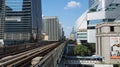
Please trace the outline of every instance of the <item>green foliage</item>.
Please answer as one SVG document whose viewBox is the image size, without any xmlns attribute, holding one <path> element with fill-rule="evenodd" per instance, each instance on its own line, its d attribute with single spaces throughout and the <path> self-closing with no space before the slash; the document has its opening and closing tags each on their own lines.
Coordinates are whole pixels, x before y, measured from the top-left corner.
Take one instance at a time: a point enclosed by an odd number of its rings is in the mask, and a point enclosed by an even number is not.
<svg viewBox="0 0 120 67">
<path fill-rule="evenodd" d="M 70 44 L 74 44 L 76 42 L 73 40 L 68 40 L 69 45 Z"/>
<path fill-rule="evenodd" d="M 114 67 L 120 67 L 120 64 L 114 64 Z"/>
<path fill-rule="evenodd" d="M 89 48 L 83 45 L 76 45 L 74 48 L 74 55 L 84 56 L 88 56 L 91 55 L 91 51 L 88 49 Z"/>
<path fill-rule="evenodd" d="M 120 67 L 120 64 L 117 66 Z"/>
<path fill-rule="evenodd" d="M 87 48 L 91 51 L 91 55 L 94 55 L 95 53 L 95 43 L 88 43 L 83 45 L 87 46 L 85 47 L 89 47 Z"/>
</svg>

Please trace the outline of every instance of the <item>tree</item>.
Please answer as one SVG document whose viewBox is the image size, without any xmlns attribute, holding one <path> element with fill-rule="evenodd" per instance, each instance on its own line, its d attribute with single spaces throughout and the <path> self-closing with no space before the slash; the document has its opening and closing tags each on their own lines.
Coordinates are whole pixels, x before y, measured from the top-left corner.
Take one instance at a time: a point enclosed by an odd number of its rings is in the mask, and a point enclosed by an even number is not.
<svg viewBox="0 0 120 67">
<path fill-rule="evenodd" d="M 92 52 L 88 49 L 89 48 L 83 45 L 76 45 L 74 48 L 74 53 L 75 55 L 84 56 L 89 56 L 91 53 Z"/>
<path fill-rule="evenodd" d="M 91 51 L 91 55 L 94 55 L 95 53 L 95 43 L 88 43 L 83 45 L 87 46 L 85 47 L 89 47 L 87 48 Z"/>
</svg>

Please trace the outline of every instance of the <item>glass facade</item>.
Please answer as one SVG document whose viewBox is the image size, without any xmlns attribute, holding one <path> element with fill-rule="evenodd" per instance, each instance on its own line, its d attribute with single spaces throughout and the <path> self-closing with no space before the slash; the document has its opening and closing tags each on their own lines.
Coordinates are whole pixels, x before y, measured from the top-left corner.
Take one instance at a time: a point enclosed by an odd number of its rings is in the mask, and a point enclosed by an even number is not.
<svg viewBox="0 0 120 67">
<path fill-rule="evenodd" d="M 41 0 L 29 0 L 32 1 L 32 8 L 31 6 L 32 10 L 32 23 L 33 21 L 32 28 L 39 34 L 37 35 L 41 35 L 42 31 L 41 33 L 42 27 L 42 12 L 41 8 L 42 10 L 41 5 Z M 38 31 L 37 32 L 37 30 L 38 30 Z M 39 37 L 40 39 L 40 36 Z"/>
<path fill-rule="evenodd" d="M 6 0 L 5 3 L 6 7 L 5 5 L 6 9 L 5 7 L 5 32 L 27 32 L 31 33 L 32 31 L 32 22 L 31 18 L 32 20 L 31 13 L 31 1 L 29 0 L 16 0 L 18 1 L 14 0 Z"/>
<path fill-rule="evenodd" d="M 95 0 L 89 0 L 89 8 L 97 1 Z"/>
<path fill-rule="evenodd" d="M 15 41 L 29 41 L 30 38 L 32 34 L 33 28 L 36 32 L 38 30 L 37 34 L 38 33 L 39 34 L 41 33 L 42 19 L 41 4 L 41 0 L 0 0 L 0 15 L 1 13 L 0 17 L 0 19 L 2 15 L 2 18 L 1 23 L 3 23 L 3 25 L 1 24 L 0 30 L 4 29 L 2 33 L 1 31 L 0 38 L 5 40 L 5 42 L 9 41 L 9 43 L 10 45 L 10 42 Z M 5 34 L 3 35 L 1 37 L 1 34 Z M 8 43 L 4 43 L 7 44 L 8 44 Z"/>
<path fill-rule="evenodd" d="M 4 20 L 5 12 L 4 8 L 6 8 L 2 5 L 4 5 L 3 2 L 4 4 L 4 0 L 0 0 L 0 39 L 3 39 L 4 35 L 3 31 L 4 33 Z"/>
<path fill-rule="evenodd" d="M 87 38 L 87 33 L 77 33 L 77 38 Z"/>
<path fill-rule="evenodd" d="M 90 25 L 94 25 L 99 24 L 103 22 L 103 20 L 91 20 L 87 22 L 88 26 Z"/>
<path fill-rule="evenodd" d="M 87 25 L 89 26 L 93 26 L 94 25 L 95 27 L 96 24 L 100 24 L 104 22 L 112 22 L 116 19 L 98 19 L 96 20 L 91 20 L 87 21 Z"/>
<path fill-rule="evenodd" d="M 112 11 L 120 7 L 120 4 L 118 3 L 111 3 L 106 9 L 106 11 Z"/>
<path fill-rule="evenodd" d="M 98 19 L 100 20 L 91 20 L 87 21 L 87 29 L 95 29 L 95 26 L 98 24 L 103 23 L 104 20 L 102 19 Z"/>
</svg>

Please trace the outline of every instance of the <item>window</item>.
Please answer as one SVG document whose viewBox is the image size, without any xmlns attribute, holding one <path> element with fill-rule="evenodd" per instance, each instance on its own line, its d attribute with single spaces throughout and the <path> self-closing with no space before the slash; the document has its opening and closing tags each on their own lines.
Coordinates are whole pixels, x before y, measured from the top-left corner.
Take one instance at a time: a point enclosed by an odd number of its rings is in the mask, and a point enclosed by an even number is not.
<svg viewBox="0 0 120 67">
<path fill-rule="evenodd" d="M 115 4 L 110 4 L 106 9 L 106 11 L 112 11 L 117 8 L 118 8 L 120 4 L 117 4 L 113 3 Z"/>
<path fill-rule="evenodd" d="M 91 26 L 93 27 L 87 27 L 87 29 L 95 29 L 95 26 Z"/>
<path fill-rule="evenodd" d="M 91 20 L 87 21 L 87 24 L 90 25 L 94 25 L 103 23 L 103 19 L 100 19 L 96 20 Z"/>
<path fill-rule="evenodd" d="M 110 32 L 114 32 L 114 26 L 110 26 Z"/>
</svg>

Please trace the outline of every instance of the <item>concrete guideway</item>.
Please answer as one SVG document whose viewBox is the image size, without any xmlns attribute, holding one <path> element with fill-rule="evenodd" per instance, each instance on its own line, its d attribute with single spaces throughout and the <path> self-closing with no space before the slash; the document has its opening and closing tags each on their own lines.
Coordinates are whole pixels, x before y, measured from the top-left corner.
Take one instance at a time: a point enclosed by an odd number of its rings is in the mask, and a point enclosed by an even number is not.
<svg viewBox="0 0 120 67">
<path fill-rule="evenodd" d="M 57 47 L 53 50 L 43 57 L 43 59 L 39 61 L 34 65 L 31 66 L 34 67 L 57 67 L 61 60 L 64 50 L 66 43 L 65 41 L 64 43 L 62 43 Z"/>
<path fill-rule="evenodd" d="M 55 46 L 56 48 L 59 43 L 60 42 L 58 42 L 56 43 L 55 43 L 41 47 L 39 47 L 35 49 L 31 50 L 18 54 L 11 56 L 7 58 L 4 58 L 0 60 L 0 67 L 10 67 L 14 66 L 14 67 L 18 66 L 22 64 L 26 61 L 32 62 L 31 61 L 31 59 L 39 55 L 44 56 L 44 54 L 47 54 L 43 52 L 46 52 L 47 50 L 47 52 L 55 48 Z"/>
</svg>

